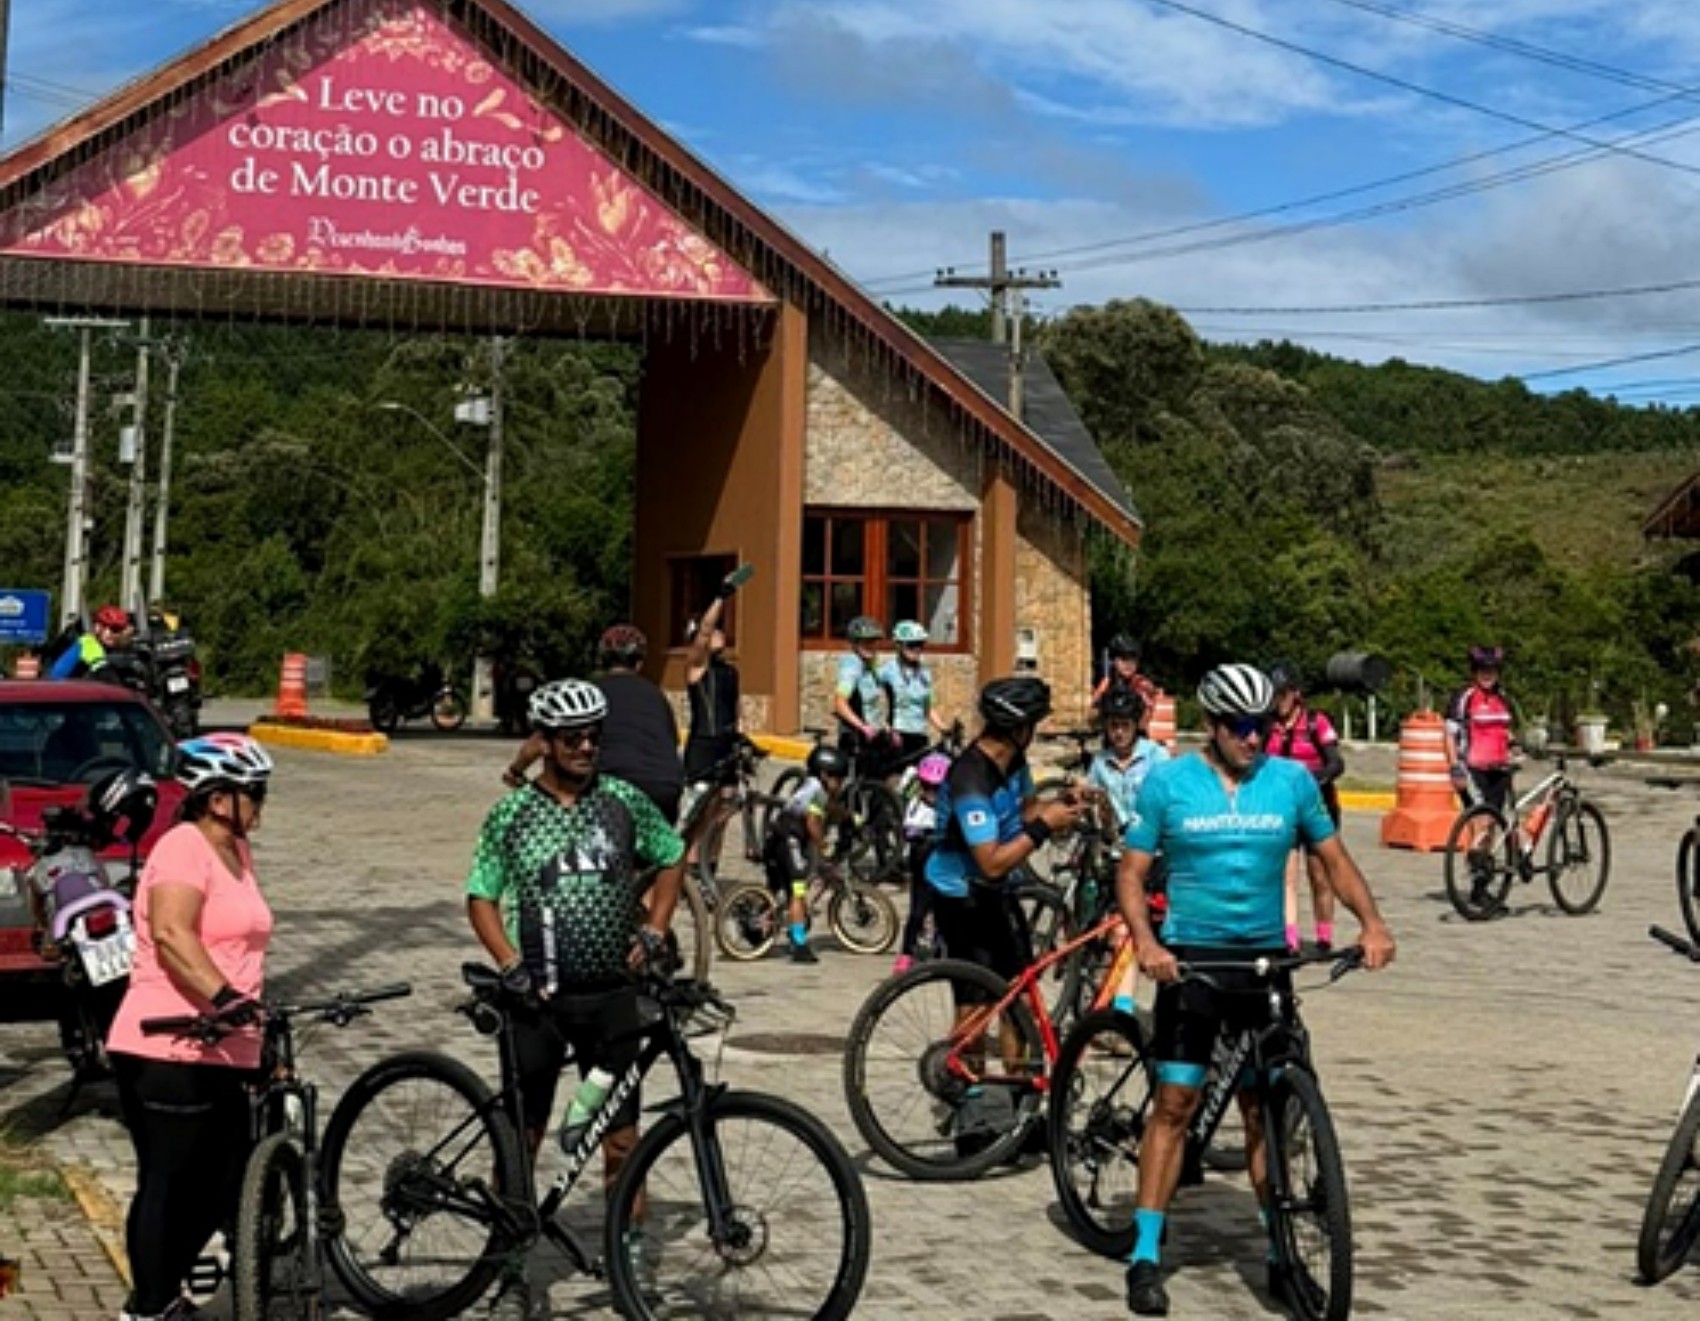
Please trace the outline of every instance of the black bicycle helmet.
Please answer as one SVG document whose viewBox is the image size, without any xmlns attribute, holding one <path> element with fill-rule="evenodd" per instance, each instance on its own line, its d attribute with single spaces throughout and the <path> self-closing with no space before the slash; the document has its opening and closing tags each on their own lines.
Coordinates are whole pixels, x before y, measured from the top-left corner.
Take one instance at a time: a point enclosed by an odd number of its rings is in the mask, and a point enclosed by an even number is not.
<svg viewBox="0 0 1700 1321">
<path fill-rule="evenodd" d="M 836 746 L 823 744 L 814 748 L 809 754 L 806 765 L 809 775 L 818 779 L 823 778 L 843 779 L 847 777 L 850 769 L 849 758 L 845 752 Z"/>
<path fill-rule="evenodd" d="M 979 697 L 979 711 L 989 727 L 999 729 L 1012 729 L 1036 724 L 1049 715 L 1052 709 L 1051 686 L 1037 678 L 1021 676 L 997 679 L 986 685 Z"/>
<path fill-rule="evenodd" d="M 1146 712 L 1146 703 L 1140 694 L 1132 688 L 1113 688 L 1105 694 L 1099 706 L 1101 716 L 1105 719 L 1128 719 L 1136 723 L 1143 719 Z"/>
<path fill-rule="evenodd" d="M 1126 633 L 1117 633 L 1108 641 L 1107 650 L 1112 659 L 1127 659 L 1138 660 L 1142 653 L 1141 642 Z"/>
<path fill-rule="evenodd" d="M 1277 694 L 1288 691 L 1303 692 L 1302 674 L 1296 664 L 1290 661 L 1280 660 L 1271 665 L 1267 671 L 1267 676 Z"/>
<path fill-rule="evenodd" d="M 136 768 L 125 768 L 103 777 L 90 786 L 87 795 L 87 810 L 97 832 L 102 838 L 132 843 L 140 840 L 152 824 L 157 810 L 158 794 L 156 782 L 146 773 Z"/>
<path fill-rule="evenodd" d="M 885 630 L 878 620 L 863 614 L 852 619 L 846 627 L 846 637 L 853 642 L 877 642 L 884 638 Z"/>
<path fill-rule="evenodd" d="M 1468 655 L 1469 666 L 1472 671 L 1495 670 L 1503 668 L 1505 653 L 1502 647 L 1495 645 L 1477 645 L 1470 647 Z"/>
</svg>

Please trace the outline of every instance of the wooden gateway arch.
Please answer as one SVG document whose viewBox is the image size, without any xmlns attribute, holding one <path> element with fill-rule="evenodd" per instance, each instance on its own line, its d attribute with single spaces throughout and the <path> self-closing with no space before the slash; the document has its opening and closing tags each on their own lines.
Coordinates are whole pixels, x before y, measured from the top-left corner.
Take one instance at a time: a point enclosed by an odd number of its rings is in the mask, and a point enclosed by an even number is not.
<svg viewBox="0 0 1700 1321">
<path fill-rule="evenodd" d="M 646 355 L 639 427 L 633 617 L 655 640 L 657 678 L 682 683 L 681 625 L 715 575 L 738 560 L 758 573 L 740 600 L 733 641 L 754 727 L 786 732 L 822 714 L 828 656 L 849 614 L 919 618 L 932 629 L 945 704 L 959 708 L 980 679 L 1027 664 L 1057 681 L 1065 710 L 1082 707 L 1091 649 L 1084 538 L 1094 530 L 1135 546 L 1140 524 L 1127 496 L 1055 388 L 1047 426 L 1027 426 L 503 0 L 281 0 L 0 159 L 0 303 L 12 309 L 252 318 L 457 333 L 598 336 L 640 342 Z"/>
</svg>

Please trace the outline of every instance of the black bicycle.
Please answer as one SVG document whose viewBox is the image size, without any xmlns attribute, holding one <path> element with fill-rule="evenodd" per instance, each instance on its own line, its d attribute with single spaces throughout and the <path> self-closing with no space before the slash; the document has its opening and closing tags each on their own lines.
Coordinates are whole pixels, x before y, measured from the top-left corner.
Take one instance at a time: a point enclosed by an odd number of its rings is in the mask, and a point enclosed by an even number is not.
<svg viewBox="0 0 1700 1321">
<path fill-rule="evenodd" d="M 1638 1237 L 1637 1262 L 1642 1280 L 1650 1284 L 1664 1280 L 1686 1262 L 1700 1238 L 1700 1058 L 1697 1058 L 1689 1077 L 1678 1120 L 1654 1180 Z M 1692 961 L 1700 964 L 1700 947 L 1656 925 L 1649 929 L 1650 937 Z"/>
<path fill-rule="evenodd" d="M 555 1181 L 542 1196 L 521 1142 L 527 1126 L 520 1099 L 511 1013 L 521 1001 L 490 968 L 468 963 L 461 970 L 472 997 L 460 1008 L 479 1032 L 497 1039 L 503 1086 L 496 1093 L 469 1067 L 440 1053 L 409 1052 L 381 1061 L 353 1082 L 325 1132 L 324 1201 L 340 1232 L 331 1244 L 331 1264 L 360 1307 L 376 1318 L 438 1321 L 464 1313 L 507 1265 L 520 1263 L 541 1238 L 557 1246 L 580 1273 L 610 1280 L 616 1309 L 626 1318 L 781 1315 L 836 1320 L 851 1315 L 866 1276 L 871 1248 L 870 1212 L 859 1175 L 834 1135 L 808 1112 L 783 1099 L 709 1083 L 688 1042 L 687 1024 L 730 1023 L 733 1010 L 706 984 L 647 976 L 641 986 L 647 1019 L 638 1030 L 639 1056 L 580 1134 Z M 632 1152 L 609 1196 L 600 1261 L 580 1244 L 559 1214 L 624 1102 L 664 1055 L 678 1076 L 679 1097 L 665 1103 Z"/>
<path fill-rule="evenodd" d="M 902 877 L 906 855 L 902 802 L 884 780 L 907 760 L 902 753 L 869 741 L 850 760 L 851 770 L 842 796 L 842 810 L 832 814 L 827 821 L 826 857 L 847 865 L 857 880 L 879 882 Z M 764 841 L 777 813 L 802 784 L 807 774 L 805 767 L 791 767 L 776 778 L 761 820 L 761 837 Z M 823 745 L 831 733 L 820 728 L 808 728 L 817 746 Z"/>
<path fill-rule="evenodd" d="M 1248 1067 L 1263 1122 L 1270 1193 L 1268 1227 L 1278 1267 L 1293 1284 L 1288 1301 L 1303 1321 L 1340 1321 L 1350 1315 L 1353 1283 L 1352 1244 L 1347 1184 L 1338 1140 L 1311 1058 L 1309 1038 L 1298 1013 L 1299 1000 L 1283 976 L 1312 965 L 1331 964 L 1330 984 L 1362 965 L 1362 951 L 1355 947 L 1336 952 L 1182 965 L 1182 977 L 1210 981 L 1211 972 L 1251 970 L 1268 985 L 1268 1025 L 1222 1035 L 1208 1074 L 1204 1095 L 1187 1135 L 1182 1184 L 1202 1181 L 1207 1151 Z M 1050 1078 L 1049 1149 L 1055 1187 L 1069 1224 L 1084 1246 L 1122 1260 L 1133 1250 L 1139 1154 L 1152 1107 L 1154 1074 L 1147 1037 L 1134 1017 L 1112 1011 L 1087 1014 L 1067 1037 Z"/>
<path fill-rule="evenodd" d="M 369 1013 L 371 1004 L 411 995 L 409 985 L 401 983 L 362 992 L 348 992 L 317 1002 L 267 1004 L 264 1008 L 264 1080 L 252 1089 L 252 1134 L 255 1144 L 245 1168 L 230 1256 L 235 1321 L 273 1321 L 274 1317 L 316 1321 L 321 1314 L 325 1282 L 324 1249 L 328 1226 L 319 1209 L 319 1148 L 316 1086 L 302 1076 L 296 1064 L 294 1025 L 307 1021 L 343 1028 Z M 140 1026 L 144 1035 L 168 1035 L 215 1043 L 237 1029 L 223 1013 L 145 1019 Z M 202 1274 L 196 1284 L 217 1286 Z"/>
</svg>

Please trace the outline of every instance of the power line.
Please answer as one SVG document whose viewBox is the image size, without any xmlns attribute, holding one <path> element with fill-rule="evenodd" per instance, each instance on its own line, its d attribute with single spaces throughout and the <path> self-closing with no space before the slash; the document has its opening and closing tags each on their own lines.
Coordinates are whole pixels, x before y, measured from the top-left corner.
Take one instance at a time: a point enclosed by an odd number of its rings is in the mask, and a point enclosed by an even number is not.
<svg viewBox="0 0 1700 1321">
<path fill-rule="evenodd" d="M 1520 374 L 1518 378 L 1526 382 L 1534 380 L 1588 373 L 1636 363 L 1674 358 L 1700 352 L 1700 342 L 1694 342 L 1674 348 L 1601 360 L 1576 366 Z"/>
<path fill-rule="evenodd" d="M 1350 304 L 1267 306 L 1176 306 L 1174 310 L 1185 315 L 1350 315 L 1490 308 L 1510 306 L 1541 305 L 1659 295 L 1700 289 L 1700 279 L 1657 284 L 1537 294 Z"/>
</svg>

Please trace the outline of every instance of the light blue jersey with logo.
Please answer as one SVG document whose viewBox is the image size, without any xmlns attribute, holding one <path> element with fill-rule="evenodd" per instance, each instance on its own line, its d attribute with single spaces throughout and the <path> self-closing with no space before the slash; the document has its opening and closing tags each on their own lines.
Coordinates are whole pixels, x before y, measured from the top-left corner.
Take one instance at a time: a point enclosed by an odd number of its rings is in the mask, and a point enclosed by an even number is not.
<svg viewBox="0 0 1700 1321">
<path fill-rule="evenodd" d="M 866 662 L 853 651 L 841 657 L 837 667 L 836 690 L 838 696 L 845 698 L 864 724 L 876 729 L 885 728 L 881 685 L 874 665 Z"/>
<path fill-rule="evenodd" d="M 972 745 L 954 761 L 944 784 L 940 786 L 936 800 L 937 823 L 934 848 L 927 860 L 924 877 L 940 895 L 957 898 L 968 896 L 970 883 L 980 876 L 971 852 L 977 844 L 1007 843 L 1023 833 L 1022 809 L 1035 788 L 1031 773 L 1023 759 L 1004 772 L 978 745 Z"/>
<path fill-rule="evenodd" d="M 1109 748 L 1101 749 L 1094 757 L 1086 778 L 1090 786 L 1104 791 L 1114 808 L 1118 827 L 1125 830 L 1133 818 L 1136 799 L 1140 788 L 1152 769 L 1171 759 L 1167 749 L 1148 738 L 1141 737 L 1136 740 L 1130 760 L 1125 764 L 1118 762 L 1115 753 Z"/>
<path fill-rule="evenodd" d="M 892 726 L 897 732 L 912 735 L 925 735 L 928 731 L 928 718 L 933 698 L 933 680 L 931 672 L 924 664 L 910 666 L 893 657 L 879 667 L 878 678 L 881 685 L 890 695 L 892 710 Z"/>
<path fill-rule="evenodd" d="M 1300 763 L 1261 755 L 1232 793 L 1203 754 L 1195 753 L 1153 768 L 1139 791 L 1134 819 L 1124 836 L 1127 847 L 1152 856 L 1161 851 L 1167 861 L 1169 914 L 1160 936 L 1166 945 L 1277 948 L 1285 945 L 1284 884 L 1288 855 L 1301 842 L 1316 844 L 1336 834 L 1314 778 Z"/>
</svg>

